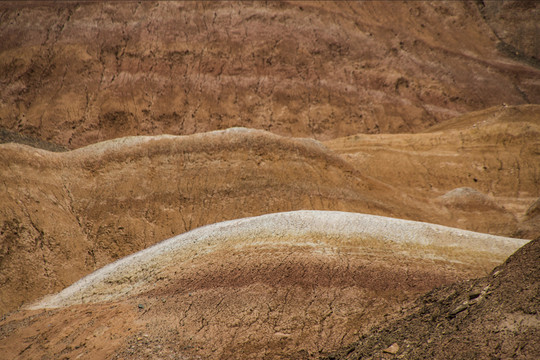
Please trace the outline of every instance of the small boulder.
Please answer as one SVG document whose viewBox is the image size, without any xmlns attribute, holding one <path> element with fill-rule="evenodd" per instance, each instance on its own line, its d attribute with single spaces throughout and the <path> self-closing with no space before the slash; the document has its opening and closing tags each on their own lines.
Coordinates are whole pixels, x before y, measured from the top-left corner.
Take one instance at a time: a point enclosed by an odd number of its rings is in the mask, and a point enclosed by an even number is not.
<svg viewBox="0 0 540 360">
<path fill-rule="evenodd" d="M 383 350 L 384 353 L 395 354 L 397 354 L 399 350 L 399 345 L 396 343 L 394 343 L 387 348 Z"/>
</svg>

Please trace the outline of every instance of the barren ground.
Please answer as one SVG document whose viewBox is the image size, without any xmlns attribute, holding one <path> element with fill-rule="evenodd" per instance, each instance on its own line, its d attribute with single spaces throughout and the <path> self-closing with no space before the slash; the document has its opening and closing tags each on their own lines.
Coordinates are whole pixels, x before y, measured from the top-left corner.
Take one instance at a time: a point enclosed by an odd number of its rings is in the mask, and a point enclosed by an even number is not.
<svg viewBox="0 0 540 360">
<path fill-rule="evenodd" d="M 303 211 L 262 216 L 206 226 L 166 241 L 106 267 L 66 289 L 31 306 L 42 311 L 25 310 L 9 317 L 1 326 L 0 345 L 13 358 L 94 356 L 100 348 L 110 358 L 160 358 L 164 357 L 217 359 L 228 358 L 315 358 L 328 349 L 336 349 L 349 343 L 371 326 L 380 322 L 382 315 L 396 310 L 419 294 L 436 286 L 485 274 L 526 241 L 388 218 L 348 213 Z M 116 318 L 115 324 L 86 325 L 77 314 L 89 311 L 95 319 Z M 36 335 L 28 342 L 24 339 L 28 331 Z M 50 338 L 46 349 L 38 345 Z M 70 328 L 67 338 L 60 334 Z"/>
<path fill-rule="evenodd" d="M 539 79 L 537 32 L 538 4 L 530 1 L 528 10 L 513 6 L 517 1 L 506 2 L 502 9 L 488 2 L 484 8 L 473 2 L 341 2 L 129 2 L 123 4 L 93 1 L 81 3 L 7 2 L 0 4 L 0 127 L 73 148 L 127 135 L 189 134 L 238 126 L 262 129 L 285 135 L 328 139 L 361 133 L 416 132 L 455 116 L 505 103 L 514 105 L 540 102 Z"/>
<path fill-rule="evenodd" d="M 0 322 L 0 352 L 8 358 L 216 358 L 314 358 L 337 350 L 337 357 L 474 358 L 511 357 L 537 359 L 538 351 L 538 241 L 521 250 L 487 278 L 452 283 L 485 275 L 524 242 L 540 236 L 540 104 L 539 1 L 502 1 L 222 2 L 1 2 L 0 7 Z M 215 230 L 207 243 L 198 238 L 181 252 L 167 252 L 147 263 L 130 263 L 127 274 L 116 267 L 134 259 L 123 259 L 176 235 L 181 239 Z M 294 210 L 347 211 L 300 221 L 292 215 L 273 215 L 234 221 L 236 231 L 218 222 Z M 251 221 L 261 221 L 257 234 L 240 231 Z M 439 228 L 432 223 L 485 233 L 481 235 Z M 87 281 L 111 269 L 103 283 Z M 403 223 L 395 218 L 426 222 L 431 224 Z M 443 285 L 413 304 L 415 297 Z M 385 216 L 384 220 L 357 213 Z M 458 313 L 449 314 L 469 300 Z"/>
<path fill-rule="evenodd" d="M 5 206 L 1 209 L 3 249 L 1 278 L 6 291 L 2 293 L 2 311 L 14 310 L 24 302 L 61 289 L 83 276 L 114 260 L 142 249 L 166 238 L 204 225 L 226 220 L 274 212 L 307 209 L 352 211 L 424 221 L 506 236 L 512 235 L 531 238 L 538 233 L 535 211 L 526 212 L 539 197 L 539 137 L 538 106 L 522 106 L 502 109 L 496 108 L 457 119 L 449 129 L 418 134 L 360 135 L 326 142 L 329 149 L 314 140 L 287 138 L 260 131 L 240 128 L 188 136 L 133 137 L 113 140 L 62 153 L 54 153 L 14 144 L 1 145 L 0 160 L 7 171 L 0 174 L 6 190 L 1 195 Z"/>
<path fill-rule="evenodd" d="M 430 358 L 434 359 L 463 358 L 485 359 L 492 358 L 537 359 L 540 355 L 540 344 L 538 340 L 540 333 L 540 269 L 538 260 L 540 256 L 540 239 L 536 239 L 525 246 L 513 255 L 502 265 L 495 268 L 489 276 L 438 288 L 419 298 L 415 304 L 404 310 L 394 319 L 379 327 L 371 330 L 369 335 L 362 336 L 360 340 L 328 358 L 333 360 L 370 358 L 377 359 L 405 358 L 410 359 Z M 389 347 L 394 344 L 396 350 L 389 353 Z"/>
</svg>

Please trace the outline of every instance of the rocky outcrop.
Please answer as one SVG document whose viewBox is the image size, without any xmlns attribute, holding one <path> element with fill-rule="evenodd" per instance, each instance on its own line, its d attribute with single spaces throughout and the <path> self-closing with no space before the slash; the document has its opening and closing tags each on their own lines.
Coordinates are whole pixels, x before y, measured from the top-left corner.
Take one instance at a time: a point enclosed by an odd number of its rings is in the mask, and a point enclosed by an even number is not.
<svg viewBox="0 0 540 360">
<path fill-rule="evenodd" d="M 539 295 L 540 291 L 540 237 L 526 245 L 515 253 L 502 265 L 494 269 L 489 276 L 439 288 L 418 299 L 415 304 L 404 311 L 397 318 L 361 337 L 359 341 L 332 355 L 327 359 L 361 359 L 365 358 L 386 359 L 385 348 L 392 344 L 397 344 L 396 356 L 418 359 L 425 358 L 439 359 L 458 358 L 507 358 L 534 359 L 540 355 L 540 320 L 538 316 L 540 309 Z"/>
</svg>

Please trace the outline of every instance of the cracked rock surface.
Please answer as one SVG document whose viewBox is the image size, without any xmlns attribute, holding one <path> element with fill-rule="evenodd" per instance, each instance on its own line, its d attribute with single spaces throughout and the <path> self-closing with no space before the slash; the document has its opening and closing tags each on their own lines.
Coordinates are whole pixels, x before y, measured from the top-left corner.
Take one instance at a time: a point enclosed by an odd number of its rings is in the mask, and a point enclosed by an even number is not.
<svg viewBox="0 0 540 360">
<path fill-rule="evenodd" d="M 109 338 L 113 339 L 105 355 L 110 358 L 153 358 L 175 354 L 181 358 L 315 358 L 328 349 L 336 349 L 351 342 L 358 333 L 379 322 L 382 314 L 395 310 L 418 294 L 440 285 L 482 274 L 528 241 L 476 233 L 429 224 L 368 215 L 338 212 L 300 211 L 267 215 L 206 226 L 168 240 L 111 264 L 81 280 L 58 294 L 46 298 L 17 313 L 1 323 L 0 344 L 12 343 L 9 353 L 15 357 L 60 356 L 76 357 L 91 354 Z M 88 313 L 99 320 L 113 313 L 120 325 L 101 325 L 101 332 L 92 323 L 82 328 L 77 313 Z M 21 336 L 29 331 L 49 339 L 46 349 L 21 341 Z M 62 339 L 59 332 L 72 329 L 69 339 Z"/>
<path fill-rule="evenodd" d="M 494 358 L 537 359 L 540 355 L 540 272 L 540 237 L 525 245 L 509 258 L 504 264 L 497 267 L 488 276 L 438 288 L 421 297 L 411 306 L 403 310 L 390 321 L 377 327 L 354 343 L 327 358 L 335 360 L 354 359 L 389 359 L 384 349 L 391 344 L 398 344 L 397 358 L 414 359 L 430 359 L 466 358 L 485 359 Z"/>
</svg>

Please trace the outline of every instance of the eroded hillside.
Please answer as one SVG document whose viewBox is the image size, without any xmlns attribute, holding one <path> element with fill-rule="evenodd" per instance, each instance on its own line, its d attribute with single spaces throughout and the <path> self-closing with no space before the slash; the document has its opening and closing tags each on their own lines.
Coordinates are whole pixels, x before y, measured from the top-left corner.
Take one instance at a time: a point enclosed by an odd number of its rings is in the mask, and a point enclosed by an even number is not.
<svg viewBox="0 0 540 360">
<path fill-rule="evenodd" d="M 83 279 L 58 294 L 48 297 L 31 306 L 33 310 L 21 311 L 0 324 L 0 346 L 10 343 L 7 355 L 13 358 L 100 355 L 107 358 L 152 358 L 168 356 L 197 359 L 250 358 L 297 359 L 316 358 L 323 350 L 337 349 L 382 320 L 382 314 L 394 311 L 418 294 L 439 285 L 484 274 L 527 241 L 470 232 L 428 224 L 367 215 L 337 212 L 302 211 L 267 215 L 210 225 L 170 239 L 105 267 Z M 27 333 L 35 334 L 29 346 L 22 340 Z M 88 314 L 99 321 L 88 323 Z M 103 320 L 114 315 L 114 324 Z"/>
<path fill-rule="evenodd" d="M 133 137 L 113 140 L 62 153 L 54 153 L 15 144 L 0 145 L 1 179 L 6 190 L 0 194 L 4 206 L 0 209 L 2 250 L 2 308 L 4 312 L 15 309 L 23 303 L 59 290 L 92 271 L 120 257 L 136 252 L 168 237 L 205 225 L 225 220 L 276 212 L 306 209 L 351 211 L 424 221 L 494 234 L 532 238 L 538 233 L 537 212 L 532 204 L 540 195 L 538 188 L 539 154 L 538 105 L 513 108 L 493 109 L 452 120 L 447 129 L 418 134 L 360 135 L 327 143 L 337 154 L 314 140 L 285 138 L 262 131 L 241 128 L 188 136 Z"/>
<path fill-rule="evenodd" d="M 391 186 L 410 203 L 421 202 L 427 209 L 430 205 L 441 206 L 438 210 L 438 218 L 431 221 L 483 232 L 526 236 L 531 239 L 539 236 L 538 228 L 533 229 L 532 220 L 535 215 L 532 206 L 540 195 L 540 105 L 528 105 L 518 107 L 502 106 L 471 113 L 452 119 L 418 134 L 357 135 L 325 142 L 326 146 L 343 156 L 346 160 L 364 173 Z"/>
<path fill-rule="evenodd" d="M 539 294 L 540 290 L 540 237 L 523 247 L 514 254 L 502 265 L 494 269 L 489 276 L 439 288 L 418 299 L 415 304 L 404 311 L 392 321 L 375 329 L 355 343 L 327 358 L 332 360 L 383 359 L 395 357 L 422 359 L 474 358 L 478 359 L 498 357 L 502 358 L 535 359 L 540 356 L 540 320 L 539 316 L 540 308 Z"/>
<path fill-rule="evenodd" d="M 540 73 L 538 31 L 540 1 L 276 1 L 2 2 L 0 8 L 0 353 L 7 358 L 202 358 L 307 359 L 344 348 L 339 357 L 448 357 L 509 357 L 538 358 L 538 263 L 538 239 L 486 278 L 448 285 L 456 281 L 484 275 L 517 248 L 540 234 Z M 415 304 L 413 298 L 442 284 Z M 481 232 L 473 233 L 436 224 Z"/>
<path fill-rule="evenodd" d="M 540 69 L 506 51 L 500 51 L 501 38 L 521 49 L 534 49 L 534 44 L 516 43 L 516 39 L 529 38 L 533 30 L 524 19 L 534 19 L 536 6 L 525 10 L 509 7 L 481 12 L 475 2 L 341 2 L 182 2 L 91 2 L 78 3 L 18 2 L 0 4 L 0 126 L 73 148 L 126 135 L 187 134 L 237 126 L 263 129 L 287 136 L 306 136 L 325 139 L 362 133 L 415 132 L 456 115 L 504 103 L 513 104 L 540 103 Z M 523 20 L 519 16 L 519 11 L 528 11 Z"/>
<path fill-rule="evenodd" d="M 118 258 L 145 248 L 169 237 L 200 226 L 226 220 L 275 212 L 301 209 L 342 210 L 406 217 L 415 212 L 385 194 L 385 186 L 367 178 L 316 141 L 284 138 L 261 131 L 242 129 L 231 130 L 181 137 L 171 136 L 123 138 L 93 145 L 70 152 L 54 153 L 16 144 L 0 145 L 1 180 L 5 190 L 1 192 L 2 250 L 0 278 L 4 290 L 1 295 L 3 311 L 14 309 L 23 302 L 61 289 L 86 274 Z"/>
</svg>

